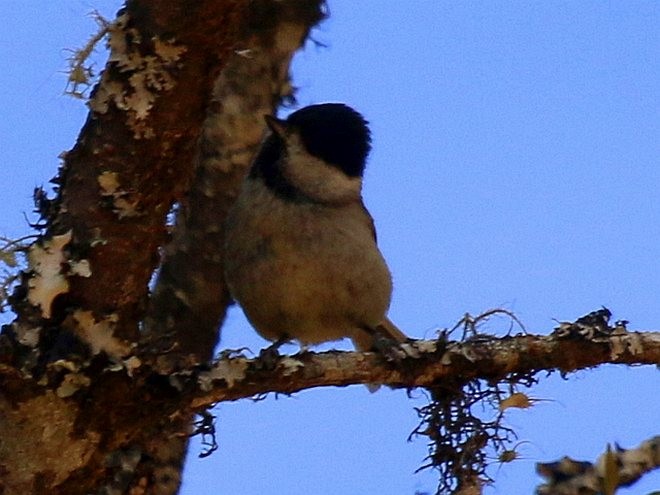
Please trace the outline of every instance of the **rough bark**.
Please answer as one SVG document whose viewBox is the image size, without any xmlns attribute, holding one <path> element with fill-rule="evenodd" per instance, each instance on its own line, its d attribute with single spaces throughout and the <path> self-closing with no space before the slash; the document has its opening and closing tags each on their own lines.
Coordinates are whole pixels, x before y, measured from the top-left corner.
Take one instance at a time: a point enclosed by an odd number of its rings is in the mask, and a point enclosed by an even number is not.
<svg viewBox="0 0 660 495">
<path fill-rule="evenodd" d="M 293 97 L 289 74 L 289 64 L 294 53 L 304 42 L 311 26 L 319 22 L 322 16 L 319 2 L 261 2 L 251 8 L 238 44 L 215 83 L 200 142 L 195 179 L 186 198 L 180 203 L 172 241 L 166 246 L 164 258 L 147 316 L 144 343 L 158 349 L 169 349 L 168 353 L 159 355 L 159 366 L 164 371 L 209 361 L 218 338 L 218 332 L 229 298 L 223 279 L 224 235 L 224 221 L 254 154 L 262 139 L 264 124 L 263 116 L 274 114 L 283 100 Z"/>
<path fill-rule="evenodd" d="M 194 175 L 194 156 L 213 82 L 237 42 L 238 29 L 246 15 L 248 1 L 202 1 L 193 3 L 169 0 L 145 1 L 134 0 L 128 3 L 111 28 L 109 38 L 110 58 L 102 77 L 89 102 L 91 112 L 73 149 L 67 153 L 57 181 L 61 189 L 48 224 L 47 236 L 72 232 L 72 238 L 67 247 L 69 259 L 86 260 L 91 268 L 90 276 L 68 276 L 68 291 L 55 299 L 50 309 L 52 320 L 66 319 L 69 308 L 73 307 L 91 311 L 97 319 L 115 315 L 114 337 L 130 344 L 138 339 L 138 323 L 143 315 L 148 282 L 158 261 L 158 249 L 166 239 L 165 217 L 174 202 L 185 194 Z"/>
<path fill-rule="evenodd" d="M 11 300 L 18 318 L 4 329 L 0 341 L 1 384 L 0 407 L 0 493 L 163 493 L 177 492 L 190 417 L 188 400 L 148 366 L 173 359 L 159 360 L 153 353 L 163 350 L 160 338 L 174 335 L 177 343 L 187 327 L 192 344 L 179 344 L 176 355 L 194 354 L 196 361 L 211 357 L 216 330 L 227 300 L 215 276 L 202 292 L 212 292 L 213 316 L 204 321 L 181 319 L 177 306 L 161 296 L 152 314 L 149 338 L 139 345 L 148 303 L 148 283 L 159 260 L 159 250 L 168 240 L 166 217 L 175 202 L 181 202 L 196 184 L 184 211 L 210 210 L 204 199 L 209 192 L 207 180 L 216 167 L 214 193 L 221 198 L 213 225 L 219 225 L 262 127 L 242 98 L 259 99 L 252 111 L 271 113 L 287 73 L 287 63 L 311 26 L 321 18 L 320 2 L 288 1 L 294 17 L 275 16 L 282 2 L 238 0 L 232 1 L 131 0 L 108 28 L 109 61 L 89 101 L 90 114 L 73 149 L 67 153 L 56 181 L 59 190 L 55 200 L 39 199 L 46 232 L 29 251 L 30 270 Z M 239 165 L 230 160 L 228 170 L 211 163 L 198 173 L 200 136 L 215 132 L 212 127 L 202 130 L 216 83 L 215 114 L 219 106 L 234 113 L 234 119 L 247 119 L 227 141 L 215 144 L 233 152 L 246 146 Z M 242 93 L 242 81 L 226 76 L 231 86 L 221 86 L 223 68 L 239 69 L 237 53 L 282 31 L 290 34 L 280 44 L 269 46 L 277 70 L 263 70 L 260 88 Z M 198 224 L 179 221 L 179 241 L 207 220 L 199 217 Z M 210 256 L 199 260 L 183 259 L 198 276 Z M 215 232 L 202 246 L 206 249 L 218 238 Z M 185 267 L 177 266 L 168 273 L 185 271 Z M 174 320 L 177 325 L 161 325 Z"/>
<path fill-rule="evenodd" d="M 210 361 L 219 338 L 219 329 L 230 300 L 224 282 L 223 270 L 224 248 L 224 220 L 254 154 L 262 139 L 263 115 L 274 114 L 282 101 L 291 95 L 289 65 L 294 53 L 303 43 L 311 27 L 322 18 L 319 2 L 260 2 L 252 5 L 235 49 L 216 81 L 204 124 L 198 152 L 196 174 L 187 197 L 179 204 L 172 240 L 165 248 L 163 261 L 147 314 L 142 342 L 143 352 L 154 356 L 153 365 L 163 374 Z M 151 456 L 159 461 L 158 471 L 173 479 L 181 472 L 189 436 L 167 433 L 153 443 Z M 190 431 L 194 413 L 180 415 L 172 425 L 172 433 Z"/>
<path fill-rule="evenodd" d="M 660 435 L 641 443 L 637 448 L 624 449 L 617 445 L 613 449 L 608 445 L 606 452 L 600 456 L 596 462 L 578 461 L 565 457 L 555 462 L 537 464 L 537 472 L 546 479 L 546 483 L 539 486 L 537 490 L 537 495 L 581 495 L 614 494 L 618 488 L 632 485 L 645 474 L 654 470 L 660 468 Z"/>
<path fill-rule="evenodd" d="M 401 345 L 399 359 L 390 362 L 378 354 L 370 353 L 332 351 L 317 354 L 307 353 L 283 357 L 264 369 L 261 359 L 250 359 L 240 356 L 222 359 L 216 362 L 210 370 L 200 373 L 192 390 L 195 397 L 191 404 L 196 408 L 202 408 L 219 402 L 236 400 L 272 392 L 291 394 L 304 389 L 323 386 L 345 386 L 355 384 L 382 383 L 394 388 L 431 387 L 446 380 L 466 382 L 477 379 L 496 382 L 511 376 L 529 375 L 541 371 L 556 371 L 568 373 L 606 363 L 655 365 L 660 362 L 660 332 L 627 332 L 616 335 L 587 338 L 566 338 L 555 335 L 545 336 L 528 335 L 498 338 L 483 336 L 476 340 L 463 342 L 431 341 L 414 341 Z"/>
</svg>

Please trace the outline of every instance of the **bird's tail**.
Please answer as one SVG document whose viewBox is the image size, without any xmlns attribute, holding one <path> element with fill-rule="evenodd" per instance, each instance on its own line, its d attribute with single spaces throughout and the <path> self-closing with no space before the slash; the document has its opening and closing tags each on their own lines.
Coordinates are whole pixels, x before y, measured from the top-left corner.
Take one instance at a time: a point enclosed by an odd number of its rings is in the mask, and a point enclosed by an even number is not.
<svg viewBox="0 0 660 495">
<path fill-rule="evenodd" d="M 385 336 L 397 342 L 402 343 L 407 341 L 410 338 L 402 332 L 393 322 L 386 317 L 379 325 L 376 329 L 382 331 Z"/>
<path fill-rule="evenodd" d="M 386 339 L 392 341 L 392 343 L 402 343 L 407 341 L 408 337 L 389 319 L 386 316 L 383 321 L 377 325 L 375 329 L 369 328 L 365 328 L 358 331 L 353 335 L 352 340 L 357 350 L 362 352 L 378 350 L 377 339 Z M 372 393 L 377 391 L 381 385 L 377 383 L 365 383 L 367 389 Z"/>
<path fill-rule="evenodd" d="M 365 352 L 374 350 L 377 338 L 384 338 L 399 343 L 407 342 L 408 338 L 392 321 L 386 317 L 383 321 L 377 325 L 375 329 L 368 328 L 362 329 L 351 338 L 357 350 Z"/>
</svg>

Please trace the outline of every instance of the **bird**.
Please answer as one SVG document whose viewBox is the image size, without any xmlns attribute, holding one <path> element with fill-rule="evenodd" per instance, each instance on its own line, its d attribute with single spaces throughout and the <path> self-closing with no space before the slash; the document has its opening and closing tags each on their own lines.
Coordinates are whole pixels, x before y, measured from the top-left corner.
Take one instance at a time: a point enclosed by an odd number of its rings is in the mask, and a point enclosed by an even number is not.
<svg viewBox="0 0 660 495">
<path fill-rule="evenodd" d="M 371 145 L 371 136 L 367 121 L 359 112 L 342 103 L 321 103 L 300 108 L 285 119 L 264 115 L 268 131 L 252 163 L 225 224 L 225 278 L 231 296 L 242 308 L 249 322 L 261 336 L 276 344 L 296 339 L 304 350 L 310 345 L 350 338 L 358 351 L 379 350 L 382 343 L 396 345 L 408 339 L 387 317 L 392 295 L 392 278 L 385 260 L 378 247 L 374 222 L 362 200 L 362 179 Z"/>
</svg>

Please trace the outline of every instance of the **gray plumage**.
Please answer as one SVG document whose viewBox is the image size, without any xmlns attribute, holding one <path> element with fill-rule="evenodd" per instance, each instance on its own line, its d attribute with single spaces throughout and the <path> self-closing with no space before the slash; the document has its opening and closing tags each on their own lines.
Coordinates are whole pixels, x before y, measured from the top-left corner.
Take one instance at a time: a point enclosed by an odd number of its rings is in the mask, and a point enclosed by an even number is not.
<svg viewBox="0 0 660 495">
<path fill-rule="evenodd" d="M 400 342 L 406 338 L 386 317 L 392 291 L 390 272 L 377 246 L 373 222 L 361 199 L 362 174 L 369 147 L 369 131 L 363 118 L 350 108 L 339 104 L 325 104 L 305 108 L 291 115 L 286 121 L 267 118 L 272 133 L 266 138 L 228 218 L 226 226 L 226 279 L 231 293 L 259 334 L 272 342 L 288 337 L 304 344 L 315 344 L 350 337 L 359 349 L 367 350 L 373 346 L 376 334 Z"/>
</svg>

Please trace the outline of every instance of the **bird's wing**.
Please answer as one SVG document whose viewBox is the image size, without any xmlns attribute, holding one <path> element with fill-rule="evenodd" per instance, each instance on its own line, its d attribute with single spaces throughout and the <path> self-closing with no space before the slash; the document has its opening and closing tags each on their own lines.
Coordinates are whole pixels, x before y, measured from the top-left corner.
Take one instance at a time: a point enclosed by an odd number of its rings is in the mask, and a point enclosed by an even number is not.
<svg viewBox="0 0 660 495">
<path fill-rule="evenodd" d="M 360 204 L 360 206 L 365 216 L 365 223 L 366 221 L 368 227 L 372 233 L 374 239 L 377 243 L 377 237 L 375 225 L 372 217 L 364 204 L 364 203 L 361 199 Z"/>
</svg>

